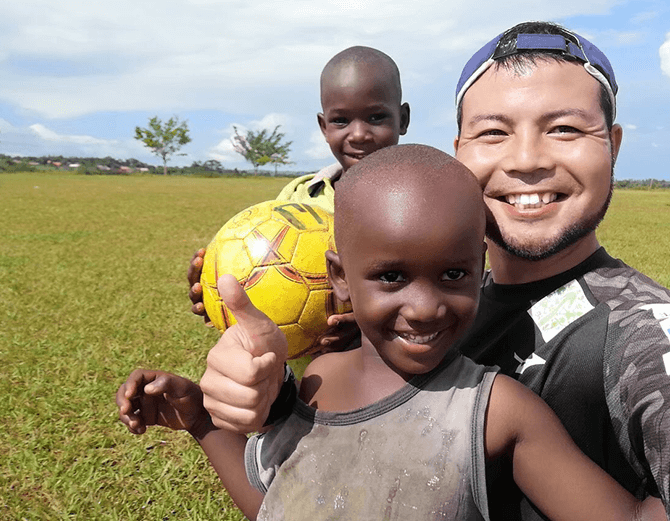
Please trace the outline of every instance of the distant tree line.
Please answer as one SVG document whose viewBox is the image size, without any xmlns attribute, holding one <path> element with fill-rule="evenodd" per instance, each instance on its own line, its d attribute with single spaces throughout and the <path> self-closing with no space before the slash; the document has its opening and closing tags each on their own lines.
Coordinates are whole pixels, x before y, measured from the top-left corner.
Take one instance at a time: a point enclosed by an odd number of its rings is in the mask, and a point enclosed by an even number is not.
<svg viewBox="0 0 670 521">
<path fill-rule="evenodd" d="M 148 164 L 133 158 L 127 159 L 118 159 L 107 156 L 103 158 L 68 156 L 11 156 L 0 153 L 0 172 L 19 172 L 46 170 L 65 170 L 87 175 L 127 175 L 135 173 L 162 174 L 163 168 Z M 210 177 L 258 175 L 273 175 L 269 172 L 259 172 L 225 168 L 218 160 L 208 160 L 203 162 L 195 161 L 189 166 L 183 167 L 168 167 L 168 174 L 175 175 L 189 175 Z M 614 187 L 618 189 L 670 189 L 670 180 L 646 179 L 624 179 L 615 181 Z M 285 175 L 301 175 L 307 172 L 286 172 Z"/>
<path fill-rule="evenodd" d="M 127 159 L 118 159 L 110 157 L 99 158 L 95 157 L 60 156 L 11 156 L 0 154 L 0 171 L 10 172 L 21 171 L 54 170 L 65 170 L 85 174 L 124 174 L 141 171 L 150 173 L 156 169 L 153 165 L 149 165 L 133 158 Z"/>
<path fill-rule="evenodd" d="M 670 188 L 670 181 L 666 180 L 649 179 L 637 180 L 625 179 L 627 180 L 615 180 L 615 188 L 628 189 L 648 189 L 663 188 L 665 189 Z"/>
<path fill-rule="evenodd" d="M 0 173 L 58 170 L 71 172 L 86 175 L 101 175 L 164 174 L 163 166 L 156 167 L 133 158 L 126 159 L 67 156 L 12 156 L 0 154 Z M 170 175 L 188 175 L 206 177 L 261 175 L 265 176 L 274 175 L 274 173 L 261 171 L 256 173 L 252 170 L 245 170 L 225 168 L 218 160 L 208 160 L 203 162 L 195 161 L 189 166 L 179 167 L 169 166 L 166 171 Z M 301 175 L 307 172 L 283 172 L 278 175 Z"/>
</svg>

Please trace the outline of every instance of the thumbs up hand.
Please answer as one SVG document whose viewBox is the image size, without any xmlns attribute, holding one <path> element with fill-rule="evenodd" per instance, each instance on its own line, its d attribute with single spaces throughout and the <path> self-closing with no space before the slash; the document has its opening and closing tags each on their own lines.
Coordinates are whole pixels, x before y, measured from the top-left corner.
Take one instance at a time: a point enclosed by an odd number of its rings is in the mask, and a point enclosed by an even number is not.
<svg viewBox="0 0 670 521">
<path fill-rule="evenodd" d="M 215 426 L 236 432 L 245 433 L 260 430 L 266 420 L 271 406 L 278 395 L 284 378 L 284 364 L 288 355 L 288 347 L 286 337 L 270 319 L 253 305 L 236 279 L 230 275 L 222 275 L 218 281 L 218 291 L 226 305 L 238 322 L 226 330 L 208 355 L 206 370 L 199 384 L 204 394 L 203 404 L 210 414 Z"/>
</svg>

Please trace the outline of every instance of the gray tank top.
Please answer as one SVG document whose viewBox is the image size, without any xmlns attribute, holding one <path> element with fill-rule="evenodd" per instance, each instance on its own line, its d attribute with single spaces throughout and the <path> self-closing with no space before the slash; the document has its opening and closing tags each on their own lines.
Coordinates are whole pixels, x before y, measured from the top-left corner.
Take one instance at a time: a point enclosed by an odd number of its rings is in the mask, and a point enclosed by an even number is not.
<svg viewBox="0 0 670 521">
<path fill-rule="evenodd" d="M 458 354 L 450 363 L 444 364 L 427 374 L 416 376 L 401 389 L 378 402 L 354 411 L 339 413 L 317 411 L 299 400 L 288 419 L 267 433 L 250 438 L 246 448 L 245 461 L 250 482 L 266 495 L 257 519 L 264 520 L 316 521 L 321 520 L 488 520 L 485 471 L 484 440 L 485 413 L 495 372 Z"/>
</svg>

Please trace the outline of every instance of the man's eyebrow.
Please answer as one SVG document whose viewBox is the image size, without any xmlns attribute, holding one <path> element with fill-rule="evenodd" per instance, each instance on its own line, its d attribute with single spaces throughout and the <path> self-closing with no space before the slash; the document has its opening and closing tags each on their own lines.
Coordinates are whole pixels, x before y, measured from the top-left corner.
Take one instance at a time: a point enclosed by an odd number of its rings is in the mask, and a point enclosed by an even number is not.
<svg viewBox="0 0 670 521">
<path fill-rule="evenodd" d="M 490 113 L 486 114 L 479 114 L 469 119 L 468 122 L 472 124 L 476 124 L 482 121 L 498 121 L 505 124 L 511 124 L 511 119 L 506 116 L 502 114 L 496 113 Z"/>
<path fill-rule="evenodd" d="M 592 115 L 587 111 L 577 108 L 569 108 L 567 109 L 561 109 L 544 113 L 541 118 L 543 121 L 549 121 L 567 116 L 574 116 L 586 119 L 591 119 Z M 486 113 L 482 114 L 479 114 L 467 120 L 471 124 L 476 124 L 483 121 L 496 121 L 510 125 L 512 124 L 512 119 L 501 113 Z"/>
<path fill-rule="evenodd" d="M 579 117 L 585 119 L 591 119 L 592 115 L 588 112 L 584 110 L 576 108 L 571 108 L 567 109 L 562 109 L 548 112 L 542 115 L 542 119 L 546 121 L 550 121 L 566 116 L 574 116 Z"/>
</svg>

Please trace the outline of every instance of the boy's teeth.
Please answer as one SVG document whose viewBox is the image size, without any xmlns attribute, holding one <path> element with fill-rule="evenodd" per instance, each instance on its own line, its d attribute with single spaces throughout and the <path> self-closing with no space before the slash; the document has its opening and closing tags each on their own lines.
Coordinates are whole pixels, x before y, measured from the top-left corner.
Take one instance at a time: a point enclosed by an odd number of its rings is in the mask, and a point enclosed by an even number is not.
<svg viewBox="0 0 670 521">
<path fill-rule="evenodd" d="M 513 205 L 522 210 L 524 209 L 539 208 L 554 201 L 557 197 L 557 193 L 547 192 L 548 193 L 518 194 L 510 194 L 506 196 L 507 203 Z"/>
<path fill-rule="evenodd" d="M 423 344 L 429 342 L 438 336 L 439 332 L 428 335 L 418 335 L 407 333 L 397 333 L 397 336 L 409 342 L 417 344 Z"/>
</svg>

